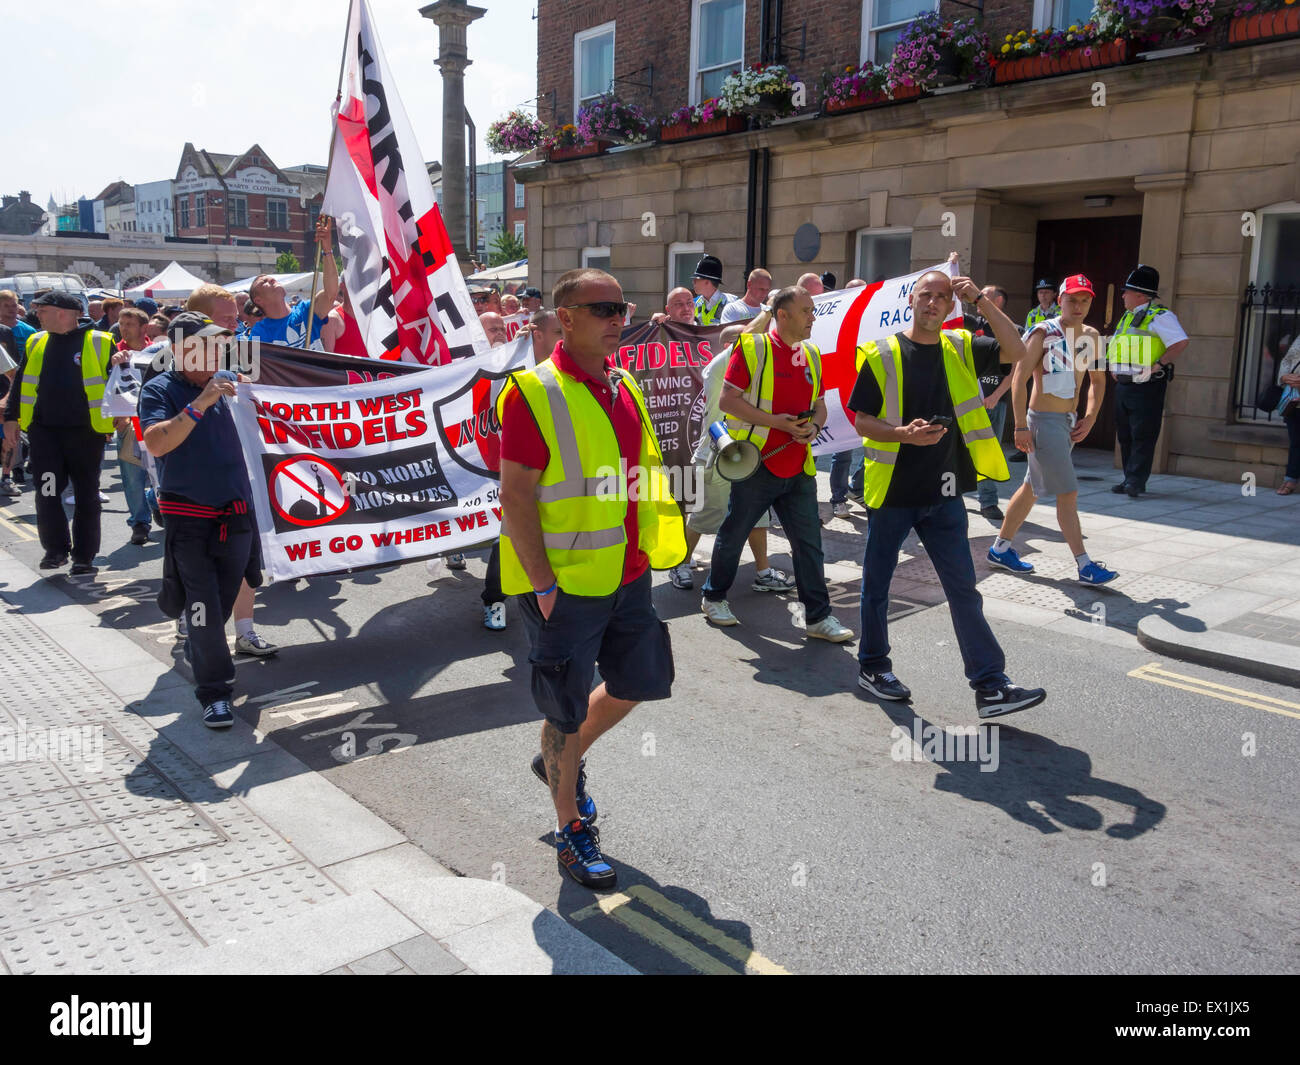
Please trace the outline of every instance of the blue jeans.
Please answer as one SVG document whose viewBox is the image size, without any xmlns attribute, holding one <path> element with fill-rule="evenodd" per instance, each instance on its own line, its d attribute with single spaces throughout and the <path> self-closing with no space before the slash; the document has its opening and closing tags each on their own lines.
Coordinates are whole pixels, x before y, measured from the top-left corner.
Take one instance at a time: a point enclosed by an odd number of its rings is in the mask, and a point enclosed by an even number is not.
<svg viewBox="0 0 1300 1065">
<path fill-rule="evenodd" d="M 742 550 L 749 534 L 766 509 L 775 508 L 784 534 L 790 542 L 798 596 L 805 608 L 805 620 L 811 626 L 832 613 L 823 567 L 824 562 L 815 477 L 802 472 L 793 477 L 785 478 L 773 475 L 764 464 L 750 478 L 732 484 L 727 514 L 716 536 L 709 575 L 702 589 L 704 599 L 716 602 L 724 600 L 735 579 Z"/>
<path fill-rule="evenodd" d="M 830 473 L 831 504 L 846 502 L 850 489 L 860 496 L 862 492 L 865 451 L 863 446 L 835 453 L 832 458 Z"/>
<path fill-rule="evenodd" d="M 141 523 L 147 527 L 151 526 L 151 511 L 145 496 L 147 481 L 147 473 L 143 467 L 119 459 L 118 464 L 128 513 L 127 524 L 133 526 Z"/>
<path fill-rule="evenodd" d="M 915 528 L 939 577 L 948 602 L 968 681 L 973 689 L 998 687 L 1007 684 L 1004 655 L 982 612 L 982 595 L 976 590 L 976 577 L 967 534 L 967 515 L 960 497 L 934 506 L 916 508 L 888 507 L 872 511 L 869 521 L 862 579 L 860 666 L 872 674 L 891 670 L 887 620 L 890 585 L 901 547 L 909 532 Z"/>
<path fill-rule="evenodd" d="M 988 410 L 991 425 L 1000 447 L 1002 441 L 1008 405 L 1005 395 L 1001 400 Z M 998 504 L 998 482 L 989 479 L 979 480 L 977 487 L 977 499 L 981 509 Z"/>
</svg>

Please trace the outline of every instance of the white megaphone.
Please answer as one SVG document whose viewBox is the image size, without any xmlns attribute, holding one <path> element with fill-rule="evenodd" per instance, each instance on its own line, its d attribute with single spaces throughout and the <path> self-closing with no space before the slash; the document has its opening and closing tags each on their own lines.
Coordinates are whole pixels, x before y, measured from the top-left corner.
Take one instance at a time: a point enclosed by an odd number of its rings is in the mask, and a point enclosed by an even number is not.
<svg viewBox="0 0 1300 1065">
<path fill-rule="evenodd" d="M 717 421 L 708 426 L 713 449 L 716 453 L 715 468 L 721 477 L 730 482 L 742 481 L 753 475 L 763 460 L 759 447 L 747 439 L 737 439 L 730 434 L 723 422 Z"/>
</svg>

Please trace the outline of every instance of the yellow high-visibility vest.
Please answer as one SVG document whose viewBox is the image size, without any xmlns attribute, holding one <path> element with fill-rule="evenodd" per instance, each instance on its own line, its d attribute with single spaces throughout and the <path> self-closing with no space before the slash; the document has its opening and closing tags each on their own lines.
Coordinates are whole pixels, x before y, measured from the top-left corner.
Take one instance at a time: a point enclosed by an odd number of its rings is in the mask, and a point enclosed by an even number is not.
<svg viewBox="0 0 1300 1065">
<path fill-rule="evenodd" d="M 81 356 L 81 369 L 92 430 L 103 433 L 113 432 L 113 419 L 104 417 L 101 412 L 101 405 L 115 343 L 109 333 L 86 329 Z M 25 431 L 31 424 L 36 403 L 45 350 L 49 339 L 49 332 L 41 331 L 29 337 L 26 349 L 26 360 L 20 390 L 19 427 Z"/>
<path fill-rule="evenodd" d="M 1036 306 L 1028 313 L 1023 332 L 1027 332 L 1039 323 L 1060 315 L 1060 307 L 1054 302 L 1045 310 L 1040 306 Z"/>
<path fill-rule="evenodd" d="M 1162 314 L 1168 313 L 1168 309 L 1148 303 L 1145 307 L 1127 311 L 1116 326 L 1115 332 L 1107 346 L 1107 357 L 1110 368 L 1120 374 L 1144 373 L 1161 359 L 1166 349 L 1164 341 L 1157 335 L 1149 330 L 1151 323 Z M 1139 320 L 1135 320 L 1135 311 L 1145 311 Z"/>
<path fill-rule="evenodd" d="M 673 497 L 642 393 L 628 374 L 615 370 L 618 387 L 626 388 L 636 401 L 642 424 L 642 438 L 634 499 L 629 496 L 628 479 L 611 417 L 585 383 L 565 373 L 549 361 L 511 376 L 497 400 L 497 416 L 501 419 L 509 391 L 516 387 L 533 415 L 550 453 L 535 492 L 546 554 L 560 588 L 568 594 L 594 597 L 611 595 L 621 586 L 626 544 L 625 521 L 629 502 L 637 506 L 638 543 L 654 569 L 669 569 L 687 557 L 682 511 Z M 500 541 L 501 587 L 505 594 L 519 594 L 534 590 L 503 523 Z"/>
<path fill-rule="evenodd" d="M 992 429 L 974 365 L 971 333 L 965 330 L 942 331 L 941 342 L 946 380 L 962 440 L 970 455 L 978 479 L 1008 481 L 1010 476 L 1001 445 Z M 857 349 L 856 361 L 858 370 L 869 364 L 882 394 L 882 405 L 877 417 L 893 426 L 902 426 L 903 397 L 902 390 L 903 369 L 901 346 L 894 334 L 884 340 L 887 353 L 882 353 L 878 342 L 868 342 Z M 891 482 L 901 445 L 894 441 L 879 441 L 864 437 L 865 457 L 864 476 L 864 505 L 876 509 L 883 505 Z M 959 354 L 954 341 L 960 341 L 963 349 Z"/>
<path fill-rule="evenodd" d="M 774 375 L 771 340 L 768 334 L 744 333 L 739 338 L 741 350 L 749 372 L 749 385 L 743 395 L 751 405 L 769 414 L 773 413 Z M 750 424 L 728 413 L 725 419 L 728 431 L 735 439 L 748 439 L 761 450 L 768 438 L 770 427 Z M 804 342 L 801 347 L 807 358 L 813 400 L 810 406 L 814 405 L 819 394 L 822 372 L 821 357 L 818 349 L 809 342 Z M 815 475 L 815 467 L 810 444 L 805 446 L 804 474 Z"/>
</svg>

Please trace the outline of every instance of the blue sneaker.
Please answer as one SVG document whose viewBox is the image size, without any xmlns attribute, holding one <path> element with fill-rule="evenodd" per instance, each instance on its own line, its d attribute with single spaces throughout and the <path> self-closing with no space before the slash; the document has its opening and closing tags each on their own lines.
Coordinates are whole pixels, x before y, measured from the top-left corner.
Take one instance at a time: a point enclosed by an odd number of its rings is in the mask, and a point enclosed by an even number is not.
<svg viewBox="0 0 1300 1065">
<path fill-rule="evenodd" d="M 1029 573 L 1034 571 L 1033 565 L 1021 560 L 1014 548 L 1009 547 L 999 553 L 990 548 L 987 555 L 987 559 L 993 565 L 1017 573 Z"/>
<path fill-rule="evenodd" d="M 231 727 L 235 719 L 229 702 L 225 700 L 217 700 L 205 707 L 203 715 L 203 721 L 206 726 L 212 729 L 222 729 Z"/>
<path fill-rule="evenodd" d="M 1117 572 L 1106 569 L 1103 564 L 1091 560 L 1088 565 L 1080 569 L 1078 579 L 1080 583 L 1091 585 L 1102 585 L 1114 580 L 1118 576 Z"/>
<path fill-rule="evenodd" d="M 604 859 L 594 834 L 586 823 L 579 818 L 554 834 L 554 842 L 560 867 L 582 886 L 596 890 L 612 890 L 616 885 L 616 872 Z"/>
<path fill-rule="evenodd" d="M 585 758 L 579 761 L 579 770 L 576 793 L 578 811 L 584 822 L 593 826 L 597 818 L 597 810 L 594 801 L 586 792 Z M 532 761 L 531 768 L 534 774 L 544 783 L 549 783 L 542 754 L 538 754 Z"/>
</svg>

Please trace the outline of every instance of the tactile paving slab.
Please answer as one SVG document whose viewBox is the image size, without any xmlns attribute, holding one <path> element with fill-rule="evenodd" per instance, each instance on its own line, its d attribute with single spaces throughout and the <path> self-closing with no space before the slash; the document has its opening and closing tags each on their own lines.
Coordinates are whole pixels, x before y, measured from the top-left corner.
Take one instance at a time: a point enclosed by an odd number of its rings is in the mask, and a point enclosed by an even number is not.
<svg viewBox="0 0 1300 1065">
<path fill-rule="evenodd" d="M 122 906 L 158 896 L 157 891 L 141 870 L 129 865 L 120 865 L 0 891 L 0 934 L 110 908 Z"/>
<path fill-rule="evenodd" d="M 205 938 L 212 941 L 254 933 L 258 928 L 295 915 L 321 903 L 343 897 L 343 891 L 312 865 L 305 862 L 171 895 L 171 899 L 190 924 Z"/>
<path fill-rule="evenodd" d="M 106 823 L 114 835 L 128 850 L 134 858 L 142 858 L 219 841 L 224 837 L 215 826 L 192 807 L 186 806 L 178 809 L 140 815 Z"/>
</svg>

